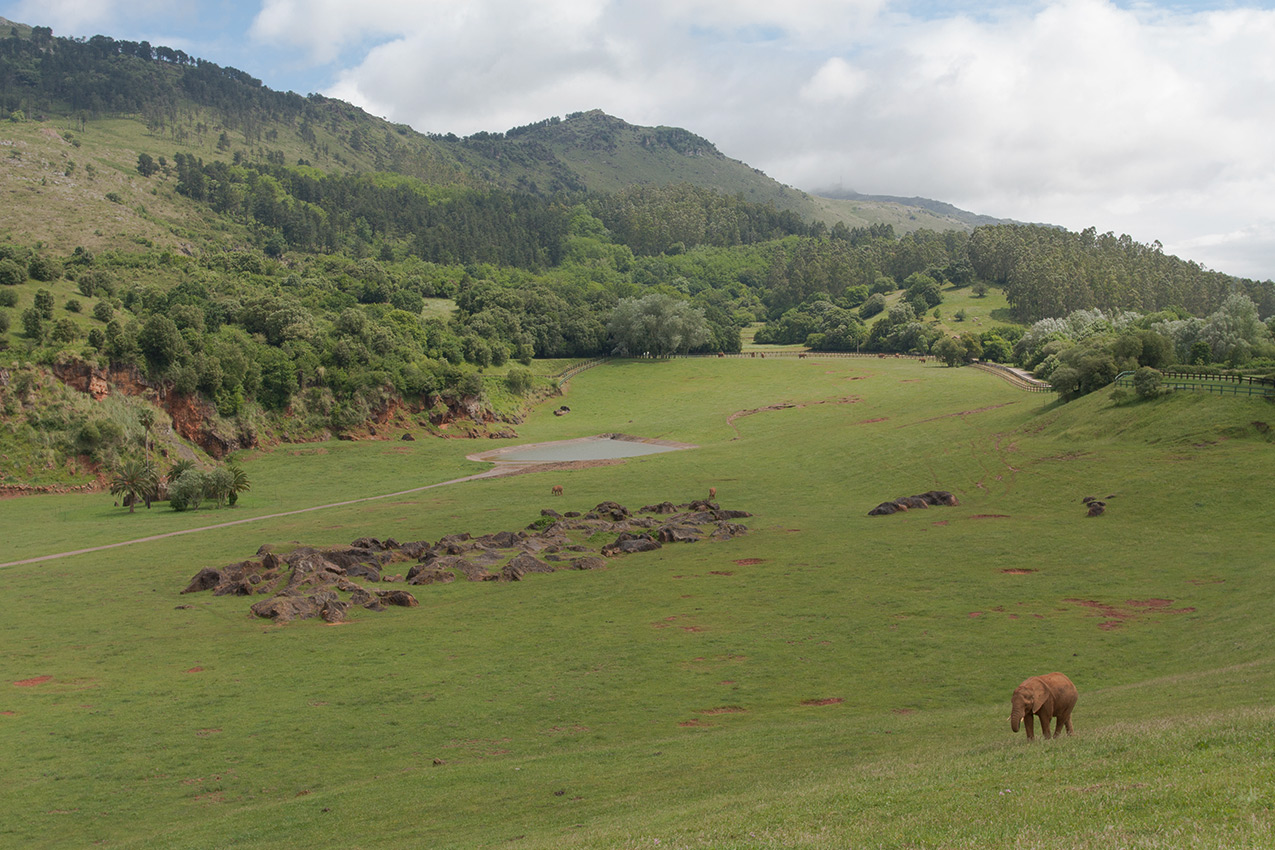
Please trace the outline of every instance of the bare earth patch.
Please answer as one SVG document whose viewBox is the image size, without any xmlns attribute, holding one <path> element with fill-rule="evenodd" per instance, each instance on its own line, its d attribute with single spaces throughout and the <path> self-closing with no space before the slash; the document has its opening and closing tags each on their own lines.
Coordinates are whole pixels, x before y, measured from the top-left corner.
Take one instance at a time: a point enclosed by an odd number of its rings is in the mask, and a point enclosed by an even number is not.
<svg viewBox="0 0 1275 850">
<path fill-rule="evenodd" d="M 744 713 L 748 710 L 739 706 L 723 706 L 709 709 L 699 710 L 698 713 L 706 715 L 733 714 Z"/>
<path fill-rule="evenodd" d="M 203 667 L 198 666 L 187 669 L 185 672 L 188 673 L 194 673 L 203 672 Z"/>
<path fill-rule="evenodd" d="M 13 682 L 12 685 L 19 687 L 34 687 L 52 681 L 53 677 L 46 675 L 29 678 Z"/>
<path fill-rule="evenodd" d="M 1038 570 L 1027 568 L 1009 568 L 1000 570 L 1003 574 L 1022 575 L 1030 574 L 1035 572 Z"/>
<path fill-rule="evenodd" d="M 1157 598 L 1142 600 L 1126 600 L 1123 605 L 1105 603 L 1095 600 L 1085 600 L 1074 597 L 1063 600 L 1095 611 L 1097 616 L 1107 618 L 1097 627 L 1108 631 L 1120 628 L 1125 622 L 1139 619 L 1145 614 L 1176 614 L 1191 613 L 1195 611 L 1194 606 L 1175 609 L 1169 608 L 1174 600 Z"/>
<path fill-rule="evenodd" d="M 825 706 L 829 705 L 840 704 L 844 702 L 844 698 L 823 698 L 819 699 L 810 699 L 801 701 L 801 705 L 806 706 Z"/>
<path fill-rule="evenodd" d="M 905 708 L 897 708 L 891 710 L 893 714 L 900 715 L 907 715 L 915 713 L 915 709 Z"/>
<path fill-rule="evenodd" d="M 727 417 L 727 423 L 736 433 L 736 438 L 740 434 L 734 424 L 737 419 L 764 412 L 769 412 L 796 408 L 799 409 L 827 404 L 852 404 L 860 402 L 861 398 L 854 396 L 848 396 L 835 399 L 828 399 L 810 402 L 786 402 L 769 405 L 757 408 L 737 411 Z"/>
<path fill-rule="evenodd" d="M 710 727 L 714 725 L 707 721 L 698 718 L 695 719 L 684 721 L 678 723 L 678 727 Z"/>
<path fill-rule="evenodd" d="M 1010 515 L 992 514 L 979 514 L 969 517 L 972 519 L 981 519 L 1004 518 L 1010 518 Z"/>
<path fill-rule="evenodd" d="M 744 558 L 735 560 L 734 563 L 738 566 L 749 566 L 764 563 L 764 559 L 758 558 Z"/>
<path fill-rule="evenodd" d="M 709 573 L 710 575 L 723 576 L 729 577 L 735 574 L 733 571 L 710 571 Z"/>
</svg>

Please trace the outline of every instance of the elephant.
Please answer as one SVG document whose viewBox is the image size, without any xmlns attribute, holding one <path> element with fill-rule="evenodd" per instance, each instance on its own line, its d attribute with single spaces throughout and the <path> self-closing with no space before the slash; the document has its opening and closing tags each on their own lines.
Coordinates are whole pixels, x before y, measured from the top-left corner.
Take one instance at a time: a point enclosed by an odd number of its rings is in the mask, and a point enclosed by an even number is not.
<svg viewBox="0 0 1275 850">
<path fill-rule="evenodd" d="M 1019 723 L 1025 719 L 1027 740 L 1034 740 L 1033 725 L 1033 714 L 1040 717 L 1044 739 L 1049 739 L 1051 735 L 1049 726 L 1051 718 L 1057 717 L 1053 737 L 1060 735 L 1064 727 L 1068 735 L 1073 734 L 1071 715 L 1077 699 L 1077 689 L 1067 676 L 1057 671 L 1041 676 L 1034 676 L 1021 683 L 1012 694 L 1010 726 L 1014 733 L 1018 732 Z"/>
</svg>

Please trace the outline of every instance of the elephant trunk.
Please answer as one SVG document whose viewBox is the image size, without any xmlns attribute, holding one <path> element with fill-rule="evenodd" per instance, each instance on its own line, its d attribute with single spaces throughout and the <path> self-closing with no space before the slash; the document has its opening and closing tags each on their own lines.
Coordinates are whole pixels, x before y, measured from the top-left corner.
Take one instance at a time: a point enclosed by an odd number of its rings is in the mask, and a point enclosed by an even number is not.
<svg viewBox="0 0 1275 850">
<path fill-rule="evenodd" d="M 1017 733 L 1021 722 L 1026 714 L 1026 710 L 1025 705 L 1015 702 L 1012 706 L 1012 710 L 1010 718 L 1010 725 L 1012 732 Z"/>
</svg>

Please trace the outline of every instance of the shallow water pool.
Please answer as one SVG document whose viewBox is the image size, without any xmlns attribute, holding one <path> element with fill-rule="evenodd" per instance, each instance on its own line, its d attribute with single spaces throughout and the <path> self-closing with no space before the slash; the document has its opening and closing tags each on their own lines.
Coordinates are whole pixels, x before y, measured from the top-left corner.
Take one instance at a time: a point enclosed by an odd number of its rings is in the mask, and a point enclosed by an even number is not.
<svg viewBox="0 0 1275 850">
<path fill-rule="evenodd" d="M 622 458 L 674 451 L 686 447 L 625 440 L 605 439 L 573 440 L 500 452 L 498 460 L 505 462 L 562 462 Z"/>
</svg>

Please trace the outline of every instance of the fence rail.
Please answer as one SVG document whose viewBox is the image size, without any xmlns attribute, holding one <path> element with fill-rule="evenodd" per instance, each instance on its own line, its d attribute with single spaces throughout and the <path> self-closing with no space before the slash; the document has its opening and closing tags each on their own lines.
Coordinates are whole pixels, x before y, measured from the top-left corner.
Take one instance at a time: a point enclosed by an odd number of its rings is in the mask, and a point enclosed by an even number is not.
<svg viewBox="0 0 1275 850">
<path fill-rule="evenodd" d="M 1247 378 L 1251 376 L 1218 376 L 1198 374 L 1199 380 L 1181 380 L 1187 373 L 1163 373 L 1160 388 L 1166 390 L 1182 390 L 1222 395 L 1245 396 L 1275 399 L 1275 386 L 1265 383 L 1251 382 L 1246 386 L 1235 378 Z M 1134 371 L 1126 371 L 1119 374 L 1112 383 L 1117 386 L 1133 386 Z"/>
<path fill-rule="evenodd" d="M 996 363 L 984 362 L 970 364 L 976 368 L 997 375 L 1020 389 L 1031 392 L 1054 392 L 1053 387 L 1049 383 L 1025 376 L 1017 371 Z"/>
<path fill-rule="evenodd" d="M 1233 382 L 1239 384 L 1246 383 L 1251 386 L 1261 385 L 1275 388 L 1275 380 L 1269 377 L 1242 375 L 1229 375 L 1186 372 L 1175 370 L 1162 372 L 1166 380 L 1199 381 L 1219 383 L 1226 383 Z"/>
</svg>

